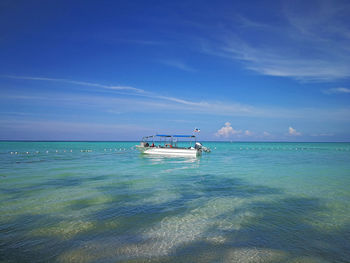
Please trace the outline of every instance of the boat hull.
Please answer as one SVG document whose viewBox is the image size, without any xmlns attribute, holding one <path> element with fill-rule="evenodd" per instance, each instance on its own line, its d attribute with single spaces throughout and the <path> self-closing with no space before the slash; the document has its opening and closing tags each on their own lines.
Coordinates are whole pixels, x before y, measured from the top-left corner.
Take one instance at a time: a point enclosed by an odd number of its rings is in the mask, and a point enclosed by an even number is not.
<svg viewBox="0 0 350 263">
<path fill-rule="evenodd" d="M 139 151 L 145 154 L 159 155 L 176 156 L 190 156 L 194 157 L 201 154 L 201 150 L 197 149 L 176 148 L 170 148 L 152 147 L 137 147 Z"/>
</svg>

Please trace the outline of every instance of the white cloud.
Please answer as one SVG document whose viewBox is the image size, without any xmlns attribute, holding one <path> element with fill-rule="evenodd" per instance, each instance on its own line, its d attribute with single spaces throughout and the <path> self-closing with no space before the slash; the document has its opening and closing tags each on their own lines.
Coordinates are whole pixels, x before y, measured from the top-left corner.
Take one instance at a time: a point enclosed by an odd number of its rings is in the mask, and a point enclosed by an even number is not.
<svg viewBox="0 0 350 263">
<path fill-rule="evenodd" d="M 248 130 L 247 130 L 243 133 L 247 136 L 251 136 L 255 134 L 254 133 Z"/>
<path fill-rule="evenodd" d="M 231 127 L 231 123 L 227 122 L 226 121 L 225 126 L 224 126 L 218 130 L 215 134 L 215 136 L 220 137 L 224 137 L 226 138 L 232 135 L 235 135 L 240 134 L 243 132 L 240 130 L 235 130 L 235 129 Z"/>
<path fill-rule="evenodd" d="M 324 91 L 325 94 L 339 94 L 350 93 L 350 89 L 349 88 L 339 87 L 337 88 L 332 88 L 325 90 Z"/>
<path fill-rule="evenodd" d="M 301 136 L 301 133 L 299 132 L 295 129 L 291 127 L 289 127 L 288 130 L 288 134 L 292 136 Z"/>
<path fill-rule="evenodd" d="M 263 134 L 263 136 L 267 137 L 272 135 L 268 132 L 264 131 Z"/>
</svg>

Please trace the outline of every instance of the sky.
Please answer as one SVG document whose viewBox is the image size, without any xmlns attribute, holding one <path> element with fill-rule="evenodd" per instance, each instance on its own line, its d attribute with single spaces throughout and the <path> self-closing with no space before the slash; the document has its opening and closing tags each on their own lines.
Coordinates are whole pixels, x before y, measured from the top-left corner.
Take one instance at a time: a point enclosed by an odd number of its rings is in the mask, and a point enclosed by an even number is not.
<svg viewBox="0 0 350 263">
<path fill-rule="evenodd" d="M 31 1 L 1 0 L 0 5 L 0 140 L 139 140 L 143 136 L 159 133 L 192 134 L 194 128 L 200 129 L 200 140 L 229 141 L 350 141 L 350 1 L 344 1 L 180 1 Z"/>
</svg>

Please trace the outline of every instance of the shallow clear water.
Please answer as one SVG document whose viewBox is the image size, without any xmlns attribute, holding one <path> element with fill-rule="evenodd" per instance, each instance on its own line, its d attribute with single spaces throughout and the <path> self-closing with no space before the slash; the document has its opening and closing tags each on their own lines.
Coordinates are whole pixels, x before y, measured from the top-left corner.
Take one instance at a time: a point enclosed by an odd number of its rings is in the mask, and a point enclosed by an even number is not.
<svg viewBox="0 0 350 263">
<path fill-rule="evenodd" d="M 134 142 L 0 142 L 0 262 L 350 262 L 350 143 L 206 143 L 213 151 L 198 158 L 167 158 L 141 155 L 133 148 Z"/>
</svg>

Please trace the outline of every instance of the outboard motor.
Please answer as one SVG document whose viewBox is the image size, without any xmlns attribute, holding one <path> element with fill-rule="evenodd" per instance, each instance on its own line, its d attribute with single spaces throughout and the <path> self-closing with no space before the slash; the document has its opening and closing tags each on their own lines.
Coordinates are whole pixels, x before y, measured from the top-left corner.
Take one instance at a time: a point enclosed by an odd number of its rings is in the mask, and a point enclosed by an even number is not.
<svg viewBox="0 0 350 263">
<path fill-rule="evenodd" d="M 197 142 L 196 141 L 195 148 L 195 149 L 199 149 L 200 150 L 208 153 L 211 152 L 210 148 L 206 147 L 204 147 L 201 143 Z"/>
<path fill-rule="evenodd" d="M 195 145 L 195 149 L 199 149 L 198 150 L 202 149 L 202 144 L 198 142 L 196 142 Z"/>
</svg>

